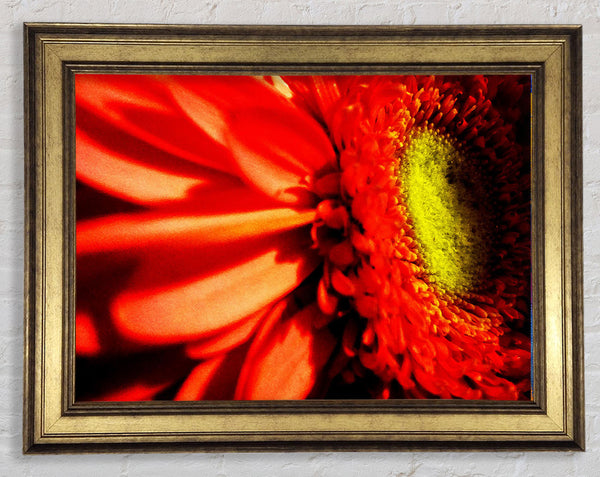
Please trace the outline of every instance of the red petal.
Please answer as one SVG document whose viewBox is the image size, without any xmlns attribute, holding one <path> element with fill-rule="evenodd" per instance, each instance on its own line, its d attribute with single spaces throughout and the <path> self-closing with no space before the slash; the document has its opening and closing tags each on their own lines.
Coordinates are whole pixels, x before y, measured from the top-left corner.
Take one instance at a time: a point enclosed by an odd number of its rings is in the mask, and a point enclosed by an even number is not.
<svg viewBox="0 0 600 477">
<path fill-rule="evenodd" d="M 157 213 L 121 214 L 80 222 L 77 226 L 77 254 L 82 254 L 131 249 L 135 252 L 150 247 L 194 246 L 199 248 L 217 244 L 225 244 L 280 232 L 311 223 L 315 216 L 315 211 L 298 211 L 280 208 L 276 209 L 214 215 L 200 215 L 180 216 Z"/>
<path fill-rule="evenodd" d="M 200 400 L 209 384 L 218 372 L 225 359 L 226 355 L 221 355 L 203 362 L 194 368 L 182 385 L 175 397 L 175 400 L 187 401 L 194 400 Z"/>
<path fill-rule="evenodd" d="M 117 355 L 121 356 L 141 351 L 145 347 L 137 343 L 133 343 L 123 338 L 114 328 L 108 309 L 108 305 L 115 294 L 123 289 L 132 270 L 132 265 L 125 260 L 119 262 L 109 261 L 111 266 L 107 267 L 105 257 L 91 256 L 79 257 L 77 262 L 76 319 L 76 352 L 77 356 L 91 357 Z"/>
<path fill-rule="evenodd" d="M 313 199 L 308 193 L 315 172 L 335 167 L 335 155 L 331 144 L 322 126 L 303 110 L 297 107 L 270 84 L 257 78 L 237 76 L 182 76 L 169 78 L 169 89 L 181 108 L 216 141 L 230 148 L 242 173 L 248 181 L 272 197 L 285 202 L 308 204 Z"/>
<path fill-rule="evenodd" d="M 311 193 L 315 172 L 334 168 L 335 156 L 332 146 L 323 129 L 312 118 L 300 114 L 300 110 L 256 108 L 236 113 L 231 122 L 232 137 L 230 143 L 231 149 L 243 174 L 253 185 L 277 200 L 297 204 L 311 204 L 315 199 Z"/>
<path fill-rule="evenodd" d="M 326 123 L 330 117 L 331 108 L 341 97 L 340 89 L 348 80 L 343 77 L 335 76 L 285 76 L 284 80 L 295 94 L 293 99 L 298 104 L 308 110 L 316 117 Z"/>
<path fill-rule="evenodd" d="M 194 187 L 207 183 L 198 177 L 182 175 L 150 167 L 146 164 L 137 162 L 123 151 L 112 151 L 103 144 L 94 141 L 86 134 L 78 128 L 76 143 L 76 163 L 77 177 L 84 182 L 113 196 L 139 203 L 152 203 L 170 200 L 180 200 L 185 198 Z M 156 159 L 163 157 L 163 164 L 169 164 L 168 156 L 158 151 L 152 151 Z"/>
<path fill-rule="evenodd" d="M 193 359 L 206 359 L 218 354 L 223 353 L 247 341 L 250 336 L 254 333 L 258 326 L 272 307 L 269 307 L 256 313 L 246 319 L 232 325 L 228 327 L 224 328 L 214 335 L 206 337 L 207 338 L 186 345 L 185 349 L 188 356 Z"/>
<path fill-rule="evenodd" d="M 76 353 L 77 357 L 93 358 L 99 357 L 118 356 L 123 356 L 133 353 L 146 350 L 149 348 L 138 343 L 133 343 L 125 339 L 115 331 L 109 318 L 101 314 L 93 314 L 87 311 L 77 309 L 76 316 Z M 78 308 L 80 302 L 86 299 L 80 300 L 78 294 Z"/>
<path fill-rule="evenodd" d="M 168 86 L 173 79 L 165 76 L 137 75 L 105 75 L 77 74 L 75 81 L 75 87 L 77 111 L 77 124 L 81 127 L 81 120 L 84 113 L 129 135 L 178 157 L 222 171 L 235 171 L 235 166 L 228 151 L 213 139 L 209 133 L 203 131 L 201 125 L 194 124 L 181 110 L 169 91 Z M 112 144 L 113 138 L 105 135 L 104 140 Z M 88 135 L 97 128 L 89 128 Z"/>
<path fill-rule="evenodd" d="M 76 315 L 76 352 L 77 356 L 93 356 L 99 354 L 102 348 L 101 344 L 100 331 L 96 326 L 90 313 L 81 311 L 78 311 Z"/>
<path fill-rule="evenodd" d="M 244 346 L 229 353 L 212 358 L 203 362 L 194 368 L 182 385 L 174 400 L 232 400 L 240 369 L 246 356 L 247 346 Z"/>
<path fill-rule="evenodd" d="M 169 380 L 167 381 L 143 382 L 143 381 L 127 383 L 124 387 L 110 392 L 105 393 L 92 400 L 103 401 L 141 401 L 152 400 L 154 396 L 168 387 L 173 381 Z"/>
<path fill-rule="evenodd" d="M 322 278 L 319 282 L 317 289 L 317 301 L 320 309 L 324 314 L 329 315 L 333 315 L 337 309 L 339 298 L 332 293 L 330 293 L 329 288 L 324 279 Z"/>
<path fill-rule="evenodd" d="M 240 110 L 268 105 L 271 108 L 281 108 L 290 109 L 291 103 L 277 89 L 260 78 L 249 76 L 225 75 L 188 75 L 184 76 L 169 76 L 164 78 L 164 84 L 184 114 L 220 144 L 227 145 L 229 140 L 229 126 L 230 116 Z"/>
<path fill-rule="evenodd" d="M 252 314 L 290 292 L 310 274 L 318 264 L 319 259 L 306 240 L 308 234 L 304 229 L 262 238 L 254 243 L 245 241 L 236 246 L 230 245 L 204 249 L 192 249 L 158 250 L 146 256 L 125 290 L 117 296 L 111 307 L 116 325 L 123 335 L 131 340 L 148 343 L 169 343 L 186 341 L 197 338 L 230 325 Z"/>
<path fill-rule="evenodd" d="M 315 303 L 288 317 L 275 314 L 268 318 L 252 344 L 241 372 L 235 395 L 235 399 L 257 399 L 261 400 L 282 399 L 303 399 L 307 397 L 315 385 L 322 369 L 329 359 L 337 341 L 326 328 L 318 330 L 313 327 L 312 321 L 320 312 Z"/>
<path fill-rule="evenodd" d="M 352 280 L 335 267 L 331 275 L 331 279 L 332 285 L 335 290 L 342 295 L 346 296 L 350 296 L 354 295 L 355 291 L 355 286 Z"/>
</svg>

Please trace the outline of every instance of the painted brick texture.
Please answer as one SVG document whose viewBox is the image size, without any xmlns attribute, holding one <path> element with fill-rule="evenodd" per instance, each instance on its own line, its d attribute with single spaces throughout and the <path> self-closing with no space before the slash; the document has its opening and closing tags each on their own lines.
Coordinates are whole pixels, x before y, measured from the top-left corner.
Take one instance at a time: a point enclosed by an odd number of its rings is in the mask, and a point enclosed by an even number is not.
<svg viewBox="0 0 600 477">
<path fill-rule="evenodd" d="M 388 477 L 549 476 L 593 476 L 599 474 L 600 456 L 600 2 L 596 0 L 531 0 L 477 1 L 411 0 L 400 2 L 393 0 L 194 0 L 97 0 L 93 2 L 69 0 L 0 0 L 0 443 L 0 476 L 37 476 L 86 477 L 211 476 L 225 477 L 242 476 L 384 476 Z M 467 24 L 514 23 L 584 24 L 584 64 L 583 69 L 584 107 L 584 217 L 586 408 L 587 453 L 558 452 L 550 453 L 525 452 L 433 453 L 327 453 L 92 455 L 68 456 L 22 456 L 21 451 L 22 364 L 23 198 L 23 120 L 22 25 L 24 21 L 78 22 L 253 24 Z"/>
</svg>

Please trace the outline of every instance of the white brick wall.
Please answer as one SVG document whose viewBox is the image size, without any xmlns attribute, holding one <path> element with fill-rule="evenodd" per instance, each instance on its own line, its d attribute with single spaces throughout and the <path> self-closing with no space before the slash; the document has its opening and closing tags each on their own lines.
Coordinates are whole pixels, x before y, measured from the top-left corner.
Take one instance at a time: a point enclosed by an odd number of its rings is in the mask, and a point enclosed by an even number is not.
<svg viewBox="0 0 600 477">
<path fill-rule="evenodd" d="M 400 2 L 395 0 L 191 0 L 173 2 L 166 0 L 99 0 L 88 2 L 72 0 L 0 0 L 0 476 L 122 476 L 255 476 L 453 476 L 592 476 L 600 474 L 600 307 L 600 4 L 597 0 L 485 0 L 481 1 L 409 0 Z M 579 23 L 584 25 L 584 196 L 586 366 L 587 452 L 514 453 L 311 453 L 289 454 L 216 454 L 43 456 L 21 456 L 22 353 L 23 182 L 22 27 L 23 21 L 260 24 L 406 24 Z"/>
</svg>

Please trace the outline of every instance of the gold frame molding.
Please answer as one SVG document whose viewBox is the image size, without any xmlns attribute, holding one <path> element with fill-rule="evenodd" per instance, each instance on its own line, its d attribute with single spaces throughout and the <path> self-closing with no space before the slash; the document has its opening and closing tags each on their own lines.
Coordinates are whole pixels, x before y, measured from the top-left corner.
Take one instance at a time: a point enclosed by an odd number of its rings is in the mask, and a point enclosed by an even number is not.
<svg viewBox="0 0 600 477">
<path fill-rule="evenodd" d="M 24 452 L 58 452 L 312 450 L 519 449 L 584 449 L 582 266 L 581 26 L 322 27 L 45 24 L 24 24 L 25 105 L 25 190 L 26 194 L 25 277 Z M 366 73 L 515 73 L 532 75 L 533 93 L 532 115 L 533 373 L 533 402 L 416 400 L 368 401 L 318 401 L 74 403 L 74 72 L 112 72 L 317 73 L 345 72 Z"/>
</svg>

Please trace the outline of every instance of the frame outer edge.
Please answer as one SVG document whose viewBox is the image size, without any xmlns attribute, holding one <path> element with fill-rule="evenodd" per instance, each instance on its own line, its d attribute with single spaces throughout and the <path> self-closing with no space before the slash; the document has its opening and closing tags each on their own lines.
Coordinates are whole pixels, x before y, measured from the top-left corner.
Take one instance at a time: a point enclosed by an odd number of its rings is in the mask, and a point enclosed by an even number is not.
<svg viewBox="0 0 600 477">
<path fill-rule="evenodd" d="M 582 198 L 583 184 L 582 124 L 582 72 L 582 26 L 580 25 L 571 32 L 571 62 L 569 66 L 571 71 L 571 105 L 572 113 L 571 176 L 572 203 L 571 208 L 572 219 L 571 242 L 572 249 L 571 253 L 572 273 L 571 278 L 573 294 L 572 298 L 573 356 L 573 430 L 573 441 L 581 450 L 585 451 L 585 421 L 584 352 L 583 313 L 583 225 Z"/>
<path fill-rule="evenodd" d="M 265 37 L 275 37 L 284 33 L 299 37 L 314 35 L 332 37 L 345 34 L 355 37 L 378 36 L 378 38 L 416 36 L 447 36 L 460 33 L 466 38 L 484 34 L 501 37 L 517 30 L 522 36 L 561 35 L 568 40 L 570 61 L 563 73 L 570 76 L 572 121 L 564 126 L 571 130 L 570 151 L 564 150 L 564 154 L 571 153 L 570 177 L 564 178 L 563 185 L 568 185 L 572 193 L 570 230 L 571 238 L 570 255 L 564 258 L 571 260 L 571 273 L 568 277 L 571 286 L 572 340 L 565 345 L 573 347 L 573 361 L 568 373 L 573 373 L 573 414 L 570 419 L 574 433 L 562 441 L 532 443 L 468 442 L 426 442 L 417 440 L 397 443 L 403 450 L 416 450 L 433 447 L 490 450 L 490 447 L 522 450 L 522 443 L 530 447 L 583 450 L 585 437 L 583 343 L 583 308 L 582 207 L 582 68 L 581 64 L 582 38 L 582 26 L 561 26 L 545 25 L 527 26 L 531 31 L 519 31 L 517 25 L 510 25 L 508 29 L 497 26 L 459 26 L 442 28 L 443 35 L 432 32 L 434 27 L 316 27 L 238 26 L 206 25 L 201 27 L 181 25 L 137 25 L 24 23 L 24 45 L 25 209 L 26 216 L 25 231 L 24 309 L 25 315 L 24 337 L 25 347 L 23 453 L 72 452 L 123 452 L 130 448 L 145 451 L 202 450 L 206 451 L 241 450 L 265 451 L 270 450 L 344 450 L 341 442 L 324 444 L 316 441 L 297 443 L 294 449 L 290 449 L 291 442 L 216 442 L 178 447 L 164 443 L 159 444 L 130 442 L 95 444 L 54 444 L 49 436 L 44 437 L 44 430 L 36 418 L 41 402 L 36 402 L 36 376 L 35 347 L 38 331 L 36 314 L 41 305 L 35 293 L 38 279 L 45 272 L 35 269 L 40 246 L 36 241 L 37 233 L 44 230 L 45 224 L 37 212 L 37 203 L 45 190 L 39 188 L 36 150 L 37 132 L 44 125 L 37 122 L 36 105 L 40 100 L 36 93 L 36 85 L 41 79 L 36 64 L 36 47 L 44 44 L 44 35 L 52 35 L 86 33 L 94 36 L 109 32 L 114 35 L 126 32 L 132 35 L 153 37 L 168 30 L 174 36 L 194 33 L 207 36 L 239 36 L 249 32 Z M 362 441 L 346 445 L 348 450 L 390 450 L 395 448 L 388 443 Z"/>
<path fill-rule="evenodd" d="M 35 348 L 35 310 L 36 306 L 35 293 L 35 258 L 36 254 L 35 233 L 37 226 L 35 208 L 36 195 L 35 190 L 36 176 L 35 157 L 33 152 L 35 131 L 35 59 L 34 51 L 36 38 L 35 31 L 29 24 L 23 23 L 24 57 L 24 129 L 24 207 L 26 218 L 24 229 L 24 313 L 25 317 L 24 330 L 24 378 L 23 389 L 24 395 L 23 408 L 25 415 L 23 419 L 23 453 L 29 453 L 34 446 L 35 438 L 35 372 L 34 368 Z"/>
</svg>

